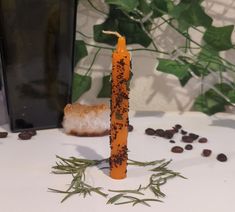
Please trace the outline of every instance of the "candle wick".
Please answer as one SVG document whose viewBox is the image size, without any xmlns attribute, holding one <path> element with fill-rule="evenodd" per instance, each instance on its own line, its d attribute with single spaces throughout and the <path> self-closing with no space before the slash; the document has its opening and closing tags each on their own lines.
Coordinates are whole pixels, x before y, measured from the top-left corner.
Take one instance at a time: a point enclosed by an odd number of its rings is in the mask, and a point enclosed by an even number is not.
<svg viewBox="0 0 235 212">
<path fill-rule="evenodd" d="M 119 34 L 119 33 L 115 31 L 116 32 L 112 31 L 107 31 L 103 30 L 101 31 L 105 34 L 111 34 L 115 35 L 119 38 L 123 37 Z"/>
</svg>

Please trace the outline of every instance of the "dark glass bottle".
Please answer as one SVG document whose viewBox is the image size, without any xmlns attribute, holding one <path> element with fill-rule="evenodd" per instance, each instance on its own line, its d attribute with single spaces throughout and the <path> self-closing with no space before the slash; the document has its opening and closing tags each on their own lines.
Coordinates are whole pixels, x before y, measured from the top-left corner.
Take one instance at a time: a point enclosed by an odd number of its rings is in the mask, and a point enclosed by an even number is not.
<svg viewBox="0 0 235 212">
<path fill-rule="evenodd" d="M 0 51 L 0 92 L 2 89 L 2 70 L 3 72 L 2 65 L 1 52 L 1 50 Z M 0 46 L 1 44 L 1 39 L 0 41 Z M 1 48 L 1 45 L 0 47 Z"/>
<path fill-rule="evenodd" d="M 75 36 L 76 10 L 76 0 L 25 0 L 21 1 L 15 0 L 0 0 L 0 40 L 2 48 L 1 52 L 2 56 L 4 87 L 11 127 L 12 131 L 19 131 L 27 128 L 42 129 L 47 128 L 60 127 L 64 106 L 71 100 L 71 89 L 73 73 L 73 47 Z"/>
</svg>

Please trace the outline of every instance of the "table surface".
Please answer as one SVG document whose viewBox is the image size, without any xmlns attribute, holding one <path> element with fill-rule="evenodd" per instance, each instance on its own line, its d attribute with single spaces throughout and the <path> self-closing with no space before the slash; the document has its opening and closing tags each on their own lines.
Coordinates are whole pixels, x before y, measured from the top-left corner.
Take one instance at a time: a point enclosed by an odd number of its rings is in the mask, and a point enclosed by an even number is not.
<svg viewBox="0 0 235 212">
<path fill-rule="evenodd" d="M 235 205 L 234 201 L 235 191 L 235 115 L 227 114 L 219 114 L 209 117 L 203 114 L 194 112 L 178 113 L 137 112 L 130 118 L 130 122 L 134 127 L 134 131 L 129 134 L 128 140 L 129 158 L 140 161 L 150 161 L 160 159 L 172 159 L 169 167 L 187 177 L 187 179 L 175 178 L 169 181 L 161 188 L 166 195 L 162 202 L 151 202 L 151 208 L 140 204 L 135 206 L 127 205 L 106 205 L 107 199 L 95 194 L 86 198 L 76 195 L 61 203 L 63 195 L 49 192 L 47 188 L 65 189 L 72 178 L 69 176 L 51 174 L 52 168 L 56 161 L 56 154 L 65 157 L 74 156 L 89 159 L 100 159 L 109 157 L 109 136 L 101 137 L 85 138 L 65 135 L 62 129 L 39 130 L 34 138 L 27 141 L 18 140 L 18 133 L 9 133 L 8 137 L 0 140 L 0 165 L 1 169 L 0 182 L 0 211 L 9 212 L 70 212 L 121 211 L 153 211 L 170 212 L 174 211 L 181 212 L 208 212 L 235 211 Z M 104 190 L 113 189 L 127 189 L 136 188 L 141 184 L 147 184 L 149 174 L 138 167 L 130 166 L 128 170 L 128 177 L 123 180 L 112 180 L 106 172 L 93 168 L 87 170 L 87 181 L 94 186 L 102 186 Z M 171 148 L 175 145 L 186 146 L 180 139 L 180 134 L 175 135 L 175 144 L 170 143 L 169 140 L 152 136 L 147 136 L 144 132 L 147 127 L 168 129 L 176 124 L 181 124 L 185 130 L 208 138 L 208 142 L 203 144 L 194 141 L 192 150 L 185 150 L 182 154 L 171 153 Z M 228 157 L 228 162 L 219 162 L 215 157 L 220 153 L 225 153 Z M 201 153 L 204 148 L 212 149 L 211 157 L 202 157 Z M 7 125 L 1 125 L 0 131 L 7 130 Z"/>
</svg>

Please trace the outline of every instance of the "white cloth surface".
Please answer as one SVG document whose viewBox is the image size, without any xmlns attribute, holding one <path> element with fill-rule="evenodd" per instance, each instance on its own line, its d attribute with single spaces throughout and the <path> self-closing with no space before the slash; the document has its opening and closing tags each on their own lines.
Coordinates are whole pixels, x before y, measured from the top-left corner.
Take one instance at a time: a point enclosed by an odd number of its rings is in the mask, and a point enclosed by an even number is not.
<svg viewBox="0 0 235 212">
<path fill-rule="evenodd" d="M 16 133 L 9 133 L 8 137 L 0 140 L 0 165 L 1 169 L 0 182 L 0 211 L 7 212 L 100 212 L 117 212 L 121 211 L 136 212 L 144 211 L 177 212 L 218 212 L 225 211 L 230 212 L 235 211 L 234 197 L 235 193 L 235 116 L 230 114 L 219 114 L 209 117 L 203 114 L 190 112 L 181 114 L 177 113 L 134 113 L 129 122 L 134 126 L 134 131 L 129 133 L 128 140 L 129 158 L 140 161 L 148 161 L 160 159 L 173 159 L 168 168 L 177 171 L 189 179 L 176 178 L 169 181 L 161 189 L 166 195 L 162 203 L 156 202 L 150 203 L 152 207 L 125 205 L 118 206 L 106 204 L 107 199 L 95 194 L 86 198 L 78 195 L 73 196 L 63 203 L 59 203 L 64 196 L 60 194 L 48 192 L 48 188 L 66 189 L 71 180 L 69 176 L 51 174 L 51 167 L 57 162 L 55 155 L 66 157 L 73 156 L 90 159 L 99 159 L 109 157 L 109 136 L 86 138 L 65 135 L 61 129 L 42 130 L 37 132 L 37 135 L 30 140 L 26 141 L 19 140 Z M 148 172 L 143 172 L 137 167 L 129 166 L 127 174 L 127 178 L 119 181 L 110 179 L 106 172 L 93 168 L 89 169 L 86 175 L 88 182 L 94 186 L 102 186 L 105 192 L 109 189 L 126 189 L 137 188 L 141 184 L 146 184 L 148 179 Z M 147 136 L 144 132 L 147 127 L 168 129 L 176 124 L 181 124 L 186 131 L 195 133 L 208 138 L 208 143 L 201 144 L 195 141 L 192 150 L 186 150 L 181 154 L 172 153 L 170 150 L 172 146 L 177 145 L 184 147 L 185 143 L 180 140 L 180 133 L 175 136 L 176 145 L 165 139 L 152 136 Z M 223 163 L 216 160 L 216 155 L 222 152 L 228 156 L 228 161 Z M 205 148 L 212 149 L 212 155 L 207 158 L 201 156 L 201 151 Z M 3 125 L 1 130 L 8 129 Z"/>
</svg>

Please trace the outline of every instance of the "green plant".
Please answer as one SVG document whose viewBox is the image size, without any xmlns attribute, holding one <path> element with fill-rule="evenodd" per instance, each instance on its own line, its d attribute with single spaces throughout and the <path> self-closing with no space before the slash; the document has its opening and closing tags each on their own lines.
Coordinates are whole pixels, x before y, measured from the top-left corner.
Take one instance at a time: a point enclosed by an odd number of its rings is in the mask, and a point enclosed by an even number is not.
<svg viewBox="0 0 235 212">
<path fill-rule="evenodd" d="M 157 71 L 175 75 L 179 80 L 181 85 L 185 86 L 192 77 L 201 82 L 201 93 L 195 100 L 193 107 L 194 109 L 210 115 L 225 110 L 225 106 L 230 105 L 235 106 L 235 82 L 227 75 L 235 72 L 235 65 L 225 59 L 221 54 L 227 51 L 234 49 L 231 39 L 232 33 L 234 29 L 234 25 L 229 25 L 218 27 L 213 25 L 213 20 L 205 11 L 204 7 L 202 6 L 203 0 L 181 0 L 177 3 L 173 0 L 104 0 L 109 7 L 109 11 L 104 22 L 93 26 L 93 33 L 94 37 L 90 40 L 100 43 L 108 44 L 112 46 L 116 44 L 116 38 L 102 33 L 102 30 L 109 30 L 116 31 L 125 36 L 128 44 L 138 44 L 143 47 L 136 49 L 132 49 L 129 51 L 149 51 L 156 53 L 156 57 L 158 62 Z M 77 99 L 85 92 L 90 89 L 92 81 L 90 75 L 91 70 L 97 55 L 101 50 L 112 51 L 115 47 L 110 47 L 91 44 L 82 40 L 77 40 L 75 47 L 76 53 L 75 62 L 77 63 L 83 58 L 87 56 L 87 46 L 92 46 L 98 49 L 85 75 L 75 74 L 73 100 Z M 163 25 L 168 26 L 181 36 L 185 40 L 185 45 L 165 51 L 158 49 L 152 34 L 158 30 Z M 110 75 L 103 77 L 103 87 L 97 97 L 110 97 Z M 207 84 L 205 79 L 209 74 L 218 78 L 218 82 L 212 85 Z M 191 29 L 200 34 L 202 38 L 200 42 L 194 40 L 191 34 Z M 103 12 L 96 8 L 93 1 L 88 0 L 88 3 L 100 13 Z M 85 36 L 82 32 L 78 29 L 78 33 Z"/>
</svg>

